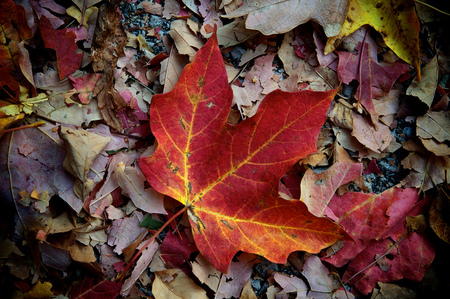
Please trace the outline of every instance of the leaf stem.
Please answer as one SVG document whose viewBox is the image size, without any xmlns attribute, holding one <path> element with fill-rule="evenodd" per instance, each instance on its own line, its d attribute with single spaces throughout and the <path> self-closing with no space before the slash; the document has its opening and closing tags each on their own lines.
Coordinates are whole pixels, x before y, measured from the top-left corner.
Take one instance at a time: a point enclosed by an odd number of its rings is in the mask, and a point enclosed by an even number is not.
<svg viewBox="0 0 450 299">
<path fill-rule="evenodd" d="M 143 247 L 137 252 L 127 265 L 126 267 L 116 279 L 116 281 L 122 282 L 123 278 L 125 277 L 126 273 L 129 269 L 133 263 L 139 256 L 147 247 L 151 242 L 155 240 L 155 239 L 167 226 L 169 224 L 174 220 L 180 215 L 186 211 L 187 211 L 188 206 L 185 206 L 175 214 L 168 220 L 167 220 L 161 228 L 149 239 L 147 241 Z"/>
<path fill-rule="evenodd" d="M 423 2 L 419 0 L 415 0 L 413 1 L 429 8 L 434 10 L 445 15 L 450 16 L 450 13 L 445 12 L 427 3 Z"/>
<path fill-rule="evenodd" d="M 35 128 L 36 127 L 45 125 L 47 123 L 44 121 L 38 121 L 38 122 L 28 125 L 18 127 L 4 130 L 0 132 L 2 134 L 9 132 L 15 131 L 23 129 L 31 128 Z"/>
</svg>

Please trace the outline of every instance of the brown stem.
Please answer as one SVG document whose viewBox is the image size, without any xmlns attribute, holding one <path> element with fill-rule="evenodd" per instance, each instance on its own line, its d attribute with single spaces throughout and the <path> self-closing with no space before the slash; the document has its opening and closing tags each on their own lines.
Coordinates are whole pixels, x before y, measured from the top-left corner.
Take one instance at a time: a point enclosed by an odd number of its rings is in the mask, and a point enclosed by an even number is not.
<svg viewBox="0 0 450 299">
<path fill-rule="evenodd" d="M 23 129 L 31 128 L 35 128 L 36 127 L 45 125 L 47 123 L 44 121 L 40 121 L 29 125 L 22 126 L 10 129 L 7 129 L 0 132 L 2 134 L 6 133 Z"/>
<path fill-rule="evenodd" d="M 121 282 L 129 269 L 133 263 L 139 256 L 147 247 L 151 242 L 155 240 L 155 239 L 167 226 L 169 224 L 174 220 L 180 215 L 186 211 L 188 207 L 186 206 L 185 206 L 164 223 L 164 225 L 156 232 L 134 256 L 127 265 L 126 267 L 116 279 L 116 281 L 117 281 Z"/>
</svg>

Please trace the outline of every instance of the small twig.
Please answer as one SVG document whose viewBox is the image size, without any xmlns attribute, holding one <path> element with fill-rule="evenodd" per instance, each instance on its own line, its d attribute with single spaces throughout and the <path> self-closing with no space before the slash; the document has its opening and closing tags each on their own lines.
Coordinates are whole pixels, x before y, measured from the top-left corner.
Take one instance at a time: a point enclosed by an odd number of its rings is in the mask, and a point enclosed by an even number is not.
<svg viewBox="0 0 450 299">
<path fill-rule="evenodd" d="M 337 276 L 338 279 L 340 283 L 343 288 L 346 295 L 347 299 L 349 299 L 348 293 L 345 287 L 345 284 L 343 283 L 339 274 L 335 272 L 330 272 L 329 275 L 333 275 Z"/>
<path fill-rule="evenodd" d="M 16 131 L 29 128 L 34 128 L 36 127 L 45 125 L 47 123 L 44 121 L 40 121 L 29 125 L 22 126 L 10 129 L 7 129 L 0 132 L 1 134 L 10 132 L 15 131 Z"/>
<path fill-rule="evenodd" d="M 133 75 L 129 74 L 128 73 L 128 77 L 141 85 L 145 88 L 152 92 L 154 94 L 156 94 L 156 92 L 151 89 L 147 86 L 141 82 L 136 78 Z"/>
<path fill-rule="evenodd" d="M 373 262 L 358 272 L 348 279 L 347 280 L 344 284 L 346 284 L 350 282 L 351 280 L 371 267 L 375 264 L 381 259 L 387 255 L 393 248 L 397 246 L 399 242 L 403 240 L 408 235 L 406 235 L 402 237 L 396 242 L 382 255 Z"/>
<path fill-rule="evenodd" d="M 415 0 L 413 1 L 429 8 L 434 10 L 445 15 L 450 16 L 450 13 L 445 12 L 427 3 L 423 2 L 419 0 Z"/>
<path fill-rule="evenodd" d="M 116 279 L 116 281 L 122 282 L 127 272 L 133 263 L 139 256 L 147 247 L 151 242 L 155 240 L 155 239 L 167 226 L 169 224 L 180 215 L 186 211 L 188 207 L 186 206 L 185 206 L 175 214 L 168 220 L 165 223 L 142 247 L 137 254 L 135 254 L 131 261 L 128 263 L 126 267 Z"/>
</svg>

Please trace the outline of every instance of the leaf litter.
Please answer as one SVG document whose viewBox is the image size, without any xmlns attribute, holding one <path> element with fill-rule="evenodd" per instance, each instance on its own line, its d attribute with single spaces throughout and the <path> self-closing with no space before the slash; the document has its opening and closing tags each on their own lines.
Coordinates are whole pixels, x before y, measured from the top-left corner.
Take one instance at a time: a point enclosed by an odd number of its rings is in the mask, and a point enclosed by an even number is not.
<svg viewBox="0 0 450 299">
<path fill-rule="evenodd" d="M 96 1 L 7 1 L 0 3 L 0 25 L 6 34 L 0 41 L 0 153 L 5 163 L 0 164 L 1 196 L 4 202 L 0 245 L 5 261 L 1 279 L 8 284 L 7 295 L 47 298 L 53 296 L 87 297 L 150 296 L 157 298 L 282 298 L 295 297 L 334 298 L 373 297 L 377 294 L 424 294 L 446 288 L 439 277 L 446 269 L 448 180 L 449 159 L 448 96 L 448 44 L 442 23 L 446 16 L 412 1 L 397 1 L 390 4 L 355 0 L 318 4 L 314 1 L 287 1 L 279 4 L 266 1 L 112 1 L 107 4 Z"/>
</svg>

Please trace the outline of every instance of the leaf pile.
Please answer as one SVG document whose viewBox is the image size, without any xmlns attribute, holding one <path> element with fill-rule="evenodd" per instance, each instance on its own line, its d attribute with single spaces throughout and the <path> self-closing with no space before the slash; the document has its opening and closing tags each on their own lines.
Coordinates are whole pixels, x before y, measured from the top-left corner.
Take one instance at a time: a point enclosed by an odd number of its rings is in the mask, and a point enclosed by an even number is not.
<svg viewBox="0 0 450 299">
<path fill-rule="evenodd" d="M 158 298 L 358 298 L 393 297 L 406 293 L 420 296 L 440 293 L 448 248 L 450 145 L 448 103 L 450 42 L 445 34 L 446 16 L 411 0 L 384 2 L 368 0 L 209 1 L 159 0 L 115 1 L 4 0 L 0 2 L 0 159 L 0 195 L 2 199 L 0 245 L 3 258 L 1 275 L 5 297 L 44 298 L 105 298 L 151 296 Z"/>
</svg>

